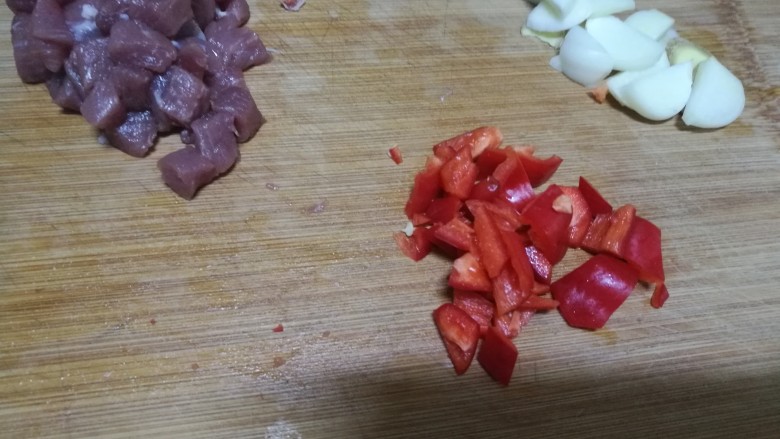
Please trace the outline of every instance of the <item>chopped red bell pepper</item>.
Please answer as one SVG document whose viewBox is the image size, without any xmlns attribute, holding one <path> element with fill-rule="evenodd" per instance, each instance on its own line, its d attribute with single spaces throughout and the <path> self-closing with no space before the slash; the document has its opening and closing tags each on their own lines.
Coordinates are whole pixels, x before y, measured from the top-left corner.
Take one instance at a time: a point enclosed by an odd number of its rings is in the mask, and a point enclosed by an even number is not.
<svg viewBox="0 0 780 439">
<path fill-rule="evenodd" d="M 433 147 L 434 156 L 440 159 L 444 162 L 446 162 L 455 157 L 456 153 L 455 149 L 451 145 L 438 144 Z"/>
<path fill-rule="evenodd" d="M 605 235 L 606 234 L 610 224 L 611 213 L 603 214 L 597 214 L 591 223 L 585 236 L 580 246 L 584 250 L 594 254 L 600 252 L 602 248 L 602 242 Z"/>
<path fill-rule="evenodd" d="M 480 255 L 480 259 L 486 270 L 488 275 L 491 279 L 496 277 L 500 273 L 508 259 L 507 253 L 502 240 L 500 236 L 500 232 L 487 210 L 482 206 L 476 205 L 472 212 L 474 216 L 474 230 Z"/>
<path fill-rule="evenodd" d="M 534 272 L 526 252 L 523 238 L 517 233 L 513 231 L 501 230 L 501 236 L 508 253 L 510 265 L 514 271 L 517 281 L 517 286 L 524 295 L 532 294 L 534 283 Z"/>
<path fill-rule="evenodd" d="M 661 243 L 661 230 L 651 222 L 637 215 L 634 220 L 625 245 L 623 255 L 627 262 L 639 271 L 639 279 L 645 282 L 659 284 L 665 282 Z"/>
<path fill-rule="evenodd" d="M 568 229 L 568 246 L 572 248 L 578 248 L 581 244 L 587 232 L 592 219 L 591 212 L 587 202 L 578 188 L 571 186 L 560 186 L 562 191 L 570 200 L 572 208 L 572 217 Z"/>
<path fill-rule="evenodd" d="M 411 237 L 402 232 L 395 232 L 393 235 L 397 245 L 404 255 L 416 262 L 424 258 L 430 252 L 433 235 L 430 229 L 422 227 L 417 227 L 414 231 Z"/>
<path fill-rule="evenodd" d="M 456 289 L 471 291 L 487 292 L 488 293 L 492 292 L 493 286 L 478 258 L 471 253 L 465 253 L 454 261 L 451 273 L 448 279 L 448 285 Z"/>
<path fill-rule="evenodd" d="M 562 163 L 563 159 L 556 155 L 554 155 L 545 159 L 541 159 L 535 156 L 527 154 L 519 154 L 519 158 L 528 176 L 530 184 L 535 188 L 547 182 L 557 170 Z"/>
<path fill-rule="evenodd" d="M 487 148 L 496 148 L 503 142 L 503 135 L 498 128 L 490 126 L 486 126 L 477 128 L 471 131 L 467 132 L 446 140 L 434 146 L 434 152 L 438 148 L 449 147 L 453 149 L 457 152 L 464 148 L 468 147 L 471 151 L 472 156 L 476 158 Z"/>
<path fill-rule="evenodd" d="M 526 299 L 530 295 L 531 291 L 521 291 L 517 284 L 517 278 L 512 268 L 507 264 L 495 279 L 493 279 L 493 300 L 496 305 L 496 316 L 502 316 L 518 308 Z"/>
<path fill-rule="evenodd" d="M 580 266 L 551 284 L 551 291 L 554 299 L 560 302 L 558 309 L 565 320 L 570 326 L 586 329 L 597 329 L 603 327 L 610 317 L 632 292 L 638 281 L 638 276 L 636 271 L 626 263 L 612 256 L 604 254 L 599 254 L 592 257 Z"/>
<path fill-rule="evenodd" d="M 488 212 L 498 228 L 504 230 L 515 231 L 523 225 L 520 215 L 516 210 L 509 205 L 500 201 L 490 202 L 486 202 L 479 200 L 471 199 L 466 202 L 467 207 L 473 214 L 473 210 L 479 206 Z"/>
<path fill-rule="evenodd" d="M 430 219 L 430 222 L 437 223 L 446 223 L 453 219 L 456 216 L 463 206 L 463 202 L 454 196 L 446 196 L 441 198 L 437 198 L 432 201 L 425 212 L 425 216 Z"/>
<path fill-rule="evenodd" d="M 507 156 L 506 149 L 490 148 L 484 150 L 475 162 L 479 169 L 478 178 L 481 180 L 491 176 L 497 167 L 506 160 Z"/>
<path fill-rule="evenodd" d="M 453 304 L 462 309 L 475 321 L 481 326 L 490 326 L 495 312 L 495 305 L 482 294 L 475 292 L 459 290 L 453 290 Z"/>
<path fill-rule="evenodd" d="M 520 306 L 521 309 L 548 310 L 556 309 L 559 305 L 559 302 L 556 300 L 535 295 L 530 295 Z"/>
<path fill-rule="evenodd" d="M 623 258 L 623 252 L 627 238 L 636 214 L 636 208 L 632 205 L 628 204 L 620 207 L 613 212 L 610 217 L 610 224 L 601 242 L 601 251 L 606 252 L 618 257 Z"/>
<path fill-rule="evenodd" d="M 660 283 L 655 286 L 650 303 L 655 308 L 661 308 L 669 297 L 669 293 L 667 288 L 664 283 Z"/>
<path fill-rule="evenodd" d="M 465 373 L 469 367 L 473 359 L 480 336 L 480 331 L 479 324 L 472 319 L 465 311 L 452 304 L 447 303 L 442 305 L 434 311 L 433 317 L 439 332 L 455 370 L 458 375 Z"/>
<path fill-rule="evenodd" d="M 564 194 L 559 186 L 552 184 L 525 208 L 521 214 L 522 221 L 530 226 L 529 236 L 536 247 L 552 264 L 558 263 L 564 256 L 567 250 L 568 228 L 573 213 L 556 211 L 553 207 L 555 200 Z"/>
<path fill-rule="evenodd" d="M 522 327 L 526 326 L 530 321 L 531 318 L 536 314 L 536 310 L 520 308 L 502 316 L 494 316 L 493 321 L 493 326 L 497 328 L 502 334 L 511 339 L 516 338 Z"/>
<path fill-rule="evenodd" d="M 487 373 L 495 380 L 504 385 L 508 385 L 511 379 L 518 356 L 518 351 L 510 339 L 503 334 L 496 328 L 491 326 L 486 333 L 477 357 L 478 362 Z"/>
<path fill-rule="evenodd" d="M 388 150 L 388 154 L 391 159 L 398 165 L 402 163 L 403 161 L 402 153 L 400 149 L 396 144 L 395 146 L 394 146 Z"/>
<path fill-rule="evenodd" d="M 475 200 L 490 201 L 496 198 L 500 189 L 500 184 L 497 179 L 491 175 L 486 178 L 479 181 L 474 186 L 470 195 L 470 200 Z"/>
<path fill-rule="evenodd" d="M 437 228 L 434 233 L 435 238 L 457 249 L 468 252 L 472 250 L 475 236 L 473 228 L 462 219 L 457 216 L 445 224 Z"/>
<path fill-rule="evenodd" d="M 415 213 L 424 213 L 433 200 L 439 193 L 441 189 L 439 172 L 443 164 L 441 160 L 435 157 L 430 157 L 426 163 L 425 169 L 415 176 L 413 188 L 411 192 L 405 208 L 405 213 L 410 220 Z"/>
<path fill-rule="evenodd" d="M 461 200 L 467 199 L 475 183 L 478 170 L 476 165 L 473 163 L 470 148 L 463 148 L 451 159 L 442 166 L 440 171 L 441 185 L 445 192 Z"/>
<path fill-rule="evenodd" d="M 584 177 L 580 176 L 578 188 L 587 202 L 591 212 L 594 217 L 599 214 L 610 214 L 612 211 L 612 207 L 603 197 Z"/>
<path fill-rule="evenodd" d="M 542 253 L 533 245 L 525 246 L 525 251 L 533 270 L 535 279 L 542 284 L 549 285 L 552 278 L 552 265 Z"/>
</svg>

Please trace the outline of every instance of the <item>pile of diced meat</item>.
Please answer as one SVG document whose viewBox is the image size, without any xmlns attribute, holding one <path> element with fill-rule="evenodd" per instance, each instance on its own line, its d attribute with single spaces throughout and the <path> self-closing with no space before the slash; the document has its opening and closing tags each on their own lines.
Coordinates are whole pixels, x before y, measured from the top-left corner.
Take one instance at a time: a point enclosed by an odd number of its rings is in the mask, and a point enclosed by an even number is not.
<svg viewBox="0 0 780 439">
<path fill-rule="evenodd" d="M 191 199 L 200 188 L 231 169 L 239 158 L 238 143 L 247 142 L 258 130 L 264 120 L 243 78 L 243 71 L 268 60 L 269 55 L 257 34 L 244 25 L 250 19 L 247 0 L 5 0 L 15 15 L 12 25 L 12 39 L 17 72 L 25 83 L 45 82 L 53 101 L 65 109 L 80 112 L 91 125 L 102 132 L 106 140 L 117 149 L 136 157 L 146 157 L 160 133 L 179 132 L 185 147 L 161 158 L 158 163 L 164 182 L 183 198 Z"/>
</svg>

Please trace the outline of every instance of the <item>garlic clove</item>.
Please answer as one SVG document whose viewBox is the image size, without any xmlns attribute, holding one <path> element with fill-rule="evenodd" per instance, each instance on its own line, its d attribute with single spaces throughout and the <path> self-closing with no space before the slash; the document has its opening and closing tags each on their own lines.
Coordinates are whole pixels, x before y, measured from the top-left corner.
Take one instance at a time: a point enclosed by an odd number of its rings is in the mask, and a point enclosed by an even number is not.
<svg viewBox="0 0 780 439">
<path fill-rule="evenodd" d="M 691 95 L 683 113 L 682 120 L 686 125 L 704 128 L 721 128 L 733 122 L 740 116 L 744 109 L 746 97 L 743 85 L 740 80 L 713 56 L 697 65 Z"/>
<path fill-rule="evenodd" d="M 665 68 L 647 76 L 638 79 L 625 86 L 623 93 L 627 107 L 632 109 L 647 119 L 658 121 L 667 120 L 682 111 L 691 96 L 693 77 L 693 65 L 689 62 Z"/>
<path fill-rule="evenodd" d="M 613 60 L 615 69 L 623 71 L 628 70 L 641 70 L 649 67 L 658 61 L 664 51 L 664 46 L 658 42 L 641 33 L 614 16 L 608 16 L 588 19 L 586 23 L 586 29 L 603 47 Z"/>
</svg>

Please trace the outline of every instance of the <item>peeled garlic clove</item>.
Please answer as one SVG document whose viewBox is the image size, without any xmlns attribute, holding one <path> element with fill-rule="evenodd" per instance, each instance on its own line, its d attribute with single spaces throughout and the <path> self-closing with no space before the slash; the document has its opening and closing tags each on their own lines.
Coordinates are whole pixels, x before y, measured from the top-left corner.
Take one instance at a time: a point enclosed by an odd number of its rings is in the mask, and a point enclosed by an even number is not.
<svg viewBox="0 0 780 439">
<path fill-rule="evenodd" d="M 561 71 L 572 80 L 586 86 L 591 86 L 603 79 L 613 70 L 613 60 L 605 50 L 589 33 L 579 26 L 575 26 L 567 33 L 560 50 L 560 57 Z"/>
<path fill-rule="evenodd" d="M 664 51 L 664 46 L 658 42 L 630 27 L 614 16 L 608 16 L 588 19 L 586 23 L 586 29 L 603 47 L 613 60 L 615 69 L 623 71 L 628 70 L 641 70 L 649 67 L 658 61 Z"/>
<path fill-rule="evenodd" d="M 623 91 L 624 87 L 632 82 L 641 78 L 652 74 L 669 67 L 670 63 L 668 58 L 665 53 L 664 53 L 654 65 L 646 69 L 640 70 L 620 72 L 608 78 L 606 82 L 610 94 L 619 102 L 625 106 L 627 106 Z"/>
<path fill-rule="evenodd" d="M 547 0 L 558 16 L 562 17 L 569 14 L 572 10 L 577 0 Z"/>
<path fill-rule="evenodd" d="M 567 30 L 585 21 L 591 15 L 591 0 L 573 0 L 570 13 L 560 17 L 555 11 L 555 7 L 550 4 L 550 0 L 544 0 L 529 13 L 526 24 L 527 27 L 534 30 L 544 32 L 557 32 Z"/>
<path fill-rule="evenodd" d="M 622 12 L 633 10 L 636 8 L 634 0 L 592 0 L 592 12 L 590 17 L 598 17 L 616 14 Z"/>
<path fill-rule="evenodd" d="M 659 121 L 669 119 L 683 110 L 691 95 L 693 76 L 693 67 L 691 62 L 674 65 L 634 81 L 627 85 L 623 91 L 626 105 L 647 119 Z"/>
<path fill-rule="evenodd" d="M 668 42 L 666 49 L 671 63 L 676 64 L 682 63 L 688 61 L 693 62 L 694 67 L 713 56 L 708 51 L 693 43 L 682 38 L 677 38 Z"/>
<path fill-rule="evenodd" d="M 551 58 L 549 63 L 550 67 L 559 72 L 563 71 L 562 70 L 560 55 L 556 55 Z"/>
<path fill-rule="evenodd" d="M 526 25 L 521 28 L 521 35 L 528 37 L 532 37 L 546 43 L 552 47 L 556 49 L 560 47 L 563 41 L 565 35 L 565 31 L 555 32 L 544 32 L 536 31 L 527 27 Z"/>
<path fill-rule="evenodd" d="M 714 57 L 711 57 L 697 66 L 691 94 L 683 113 L 682 120 L 686 125 L 704 128 L 718 128 L 726 126 L 736 120 L 744 110 L 745 102 L 745 95 L 744 88 L 740 80 Z"/>
<path fill-rule="evenodd" d="M 629 26 L 655 40 L 659 40 L 663 36 L 674 26 L 675 20 L 671 17 L 656 9 L 640 10 L 627 17 L 624 22 Z"/>
</svg>

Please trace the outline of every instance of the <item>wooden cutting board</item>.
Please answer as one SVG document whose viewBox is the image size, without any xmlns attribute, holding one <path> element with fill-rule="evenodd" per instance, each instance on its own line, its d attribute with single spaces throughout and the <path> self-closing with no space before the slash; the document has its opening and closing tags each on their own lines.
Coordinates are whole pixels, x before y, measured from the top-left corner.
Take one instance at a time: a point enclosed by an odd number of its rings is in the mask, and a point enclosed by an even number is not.
<svg viewBox="0 0 780 439">
<path fill-rule="evenodd" d="M 745 82 L 748 102 L 742 119 L 722 130 L 689 131 L 674 121 L 650 124 L 612 106 L 594 104 L 581 88 L 546 66 L 553 50 L 519 33 L 530 6 L 520 0 L 310 0 L 299 13 L 286 12 L 273 0 L 251 1 L 252 26 L 275 53 L 272 63 L 249 71 L 246 78 L 268 122 L 243 149 L 237 168 L 186 203 L 161 184 L 155 160 L 180 146 L 176 137 L 165 138 L 147 159 L 134 159 L 97 143 L 96 134 L 79 116 L 61 114 L 42 85 L 23 85 L 15 75 L 9 33 L 11 13 L 0 9 L 0 437 L 207 437 L 211 438 L 538 437 L 776 437 L 780 429 L 780 149 L 778 95 L 780 83 L 780 9 L 774 0 L 636 1 L 639 8 L 658 8 L 676 18 L 679 32 L 711 50 Z M 412 179 L 435 142 L 484 124 L 500 126 L 508 143 L 537 145 L 540 155 L 558 154 L 565 159 L 554 181 L 573 185 L 584 174 L 615 204 L 630 202 L 663 229 L 670 299 L 661 311 L 649 307 L 650 290 L 640 286 L 601 331 L 589 332 L 568 328 L 556 312 L 537 316 L 516 340 L 521 359 L 510 387 L 498 387 L 476 364 L 465 376 L 455 377 L 429 314 L 449 297 L 445 285 L 449 262 L 435 255 L 415 264 L 398 253 L 390 234 L 406 225 L 402 210 Z M 396 143 L 404 152 L 404 164 L 395 166 L 385 153 Z M 571 269 L 583 258 L 570 255 L 560 271 Z"/>
</svg>

